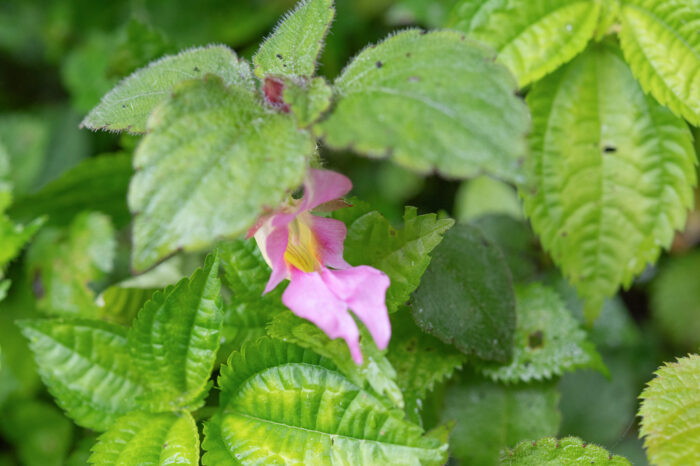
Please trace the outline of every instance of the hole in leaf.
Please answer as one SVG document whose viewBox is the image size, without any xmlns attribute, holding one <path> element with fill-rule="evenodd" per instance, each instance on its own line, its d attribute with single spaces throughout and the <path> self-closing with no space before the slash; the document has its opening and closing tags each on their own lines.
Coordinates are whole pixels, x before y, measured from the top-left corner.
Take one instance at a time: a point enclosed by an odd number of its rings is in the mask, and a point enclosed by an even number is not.
<svg viewBox="0 0 700 466">
<path fill-rule="evenodd" d="M 40 299 L 44 297 L 45 293 L 45 289 L 42 280 L 41 276 L 41 272 L 38 268 L 34 273 L 32 284 L 32 290 L 36 298 Z"/>
<path fill-rule="evenodd" d="M 543 334 L 541 330 L 537 330 L 529 335 L 528 338 L 528 347 L 532 349 L 534 349 L 542 347 L 543 343 Z"/>
<path fill-rule="evenodd" d="M 606 145 L 604 148 L 604 153 L 613 153 L 617 151 L 617 148 L 614 146 L 610 145 Z"/>
</svg>

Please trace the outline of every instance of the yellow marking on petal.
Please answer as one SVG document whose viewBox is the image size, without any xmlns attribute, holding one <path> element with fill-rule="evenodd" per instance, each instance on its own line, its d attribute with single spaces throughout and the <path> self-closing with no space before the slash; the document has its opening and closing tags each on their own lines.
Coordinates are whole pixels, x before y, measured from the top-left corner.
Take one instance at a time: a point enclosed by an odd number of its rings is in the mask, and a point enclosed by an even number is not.
<svg viewBox="0 0 700 466">
<path fill-rule="evenodd" d="M 289 225 L 289 234 L 288 245 L 284 255 L 284 259 L 287 263 L 304 272 L 310 272 L 321 269 L 321 263 L 318 254 L 318 242 L 310 227 L 311 219 L 311 215 L 305 212 L 296 217 Z"/>
</svg>

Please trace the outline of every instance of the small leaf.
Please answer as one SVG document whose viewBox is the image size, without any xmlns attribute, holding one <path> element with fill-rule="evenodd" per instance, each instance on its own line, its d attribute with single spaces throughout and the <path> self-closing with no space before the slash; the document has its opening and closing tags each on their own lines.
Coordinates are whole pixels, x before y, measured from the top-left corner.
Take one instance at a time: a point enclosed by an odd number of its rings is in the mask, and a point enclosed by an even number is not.
<svg viewBox="0 0 700 466">
<path fill-rule="evenodd" d="M 322 77 L 316 77 L 309 82 L 305 82 L 301 85 L 296 85 L 291 80 L 285 81 L 285 86 L 283 90 L 283 99 L 297 119 L 299 126 L 305 128 L 318 120 L 321 116 L 331 105 L 332 89 Z"/>
<path fill-rule="evenodd" d="M 267 333 L 274 338 L 301 346 L 309 349 L 333 362 L 351 382 L 363 388 L 370 387 L 378 394 L 385 396 L 391 400 L 396 407 L 404 408 L 404 403 L 401 391 L 396 382 L 396 372 L 382 351 L 377 348 L 369 334 L 362 327 L 360 342 L 360 349 L 365 356 L 363 364 L 359 366 L 353 361 L 346 343 L 340 339 L 330 340 L 327 335 L 315 325 L 287 311 L 279 314 L 271 321 L 267 329 Z"/>
<path fill-rule="evenodd" d="M 0 117 L 0 152 L 4 152 L 9 173 L 4 174 L 11 180 L 14 194 L 20 195 L 31 191 L 35 186 L 47 162 L 47 151 L 50 140 L 50 127 L 46 120 L 34 115 L 26 114 L 5 114 Z"/>
<path fill-rule="evenodd" d="M 222 317 L 218 256 L 208 256 L 203 269 L 198 269 L 191 277 L 181 280 L 177 285 L 169 287 L 163 292 L 156 292 L 139 313 L 129 334 L 129 343 L 132 357 L 150 390 L 144 402 L 153 410 L 174 410 L 198 403 L 205 392 L 219 345 Z"/>
<path fill-rule="evenodd" d="M 92 317 L 97 316 L 97 307 L 94 302 L 95 294 L 89 284 L 104 279 L 112 269 L 116 245 L 113 228 L 108 217 L 100 213 L 84 212 L 75 218 L 67 228 L 47 228 L 40 233 L 30 247 L 26 259 L 28 279 L 32 284 L 37 303 L 37 307 L 45 313 L 58 315 Z"/>
<path fill-rule="evenodd" d="M 656 372 L 656 377 L 649 383 L 640 396 L 642 401 L 639 413 L 641 420 L 640 437 L 644 436 L 644 443 L 650 463 L 661 465 L 687 465 L 700 463 L 700 438 L 697 433 L 700 429 L 700 355 L 692 354 L 671 363 L 667 363 Z"/>
<path fill-rule="evenodd" d="M 566 464 L 603 464 L 611 466 L 631 466 L 630 462 L 621 456 L 613 455 L 601 447 L 587 443 L 576 437 L 568 437 L 560 439 L 548 437 L 533 441 L 524 441 L 517 445 L 513 450 L 506 453 L 502 456 L 500 464 L 510 466 L 528 466 L 532 465 L 551 466 Z"/>
<path fill-rule="evenodd" d="M 586 302 L 586 317 L 590 322 L 598 315 L 604 299 L 614 294 L 620 285 L 627 288 L 635 276 L 656 260 L 662 248 L 670 246 L 675 230 L 685 226 L 687 210 L 693 203 L 693 187 L 696 183 L 695 160 L 690 133 L 686 124 L 642 91 L 614 46 L 603 43 L 591 47 L 573 62 L 534 86 L 527 97 L 533 113 L 532 157 L 528 161 L 536 190 L 521 190 L 526 212 L 543 245 Z"/>
<path fill-rule="evenodd" d="M 143 464 L 163 466 L 176 464 L 199 465 L 199 435 L 195 421 L 189 413 L 161 413 L 157 414 L 140 412 L 135 412 L 118 419 L 110 429 L 101 435 L 89 459 L 89 464 L 100 465 L 116 465 Z"/>
<path fill-rule="evenodd" d="M 131 155 L 124 153 L 106 154 L 85 160 L 37 192 L 18 199 L 9 210 L 10 215 L 18 220 L 27 221 L 44 215 L 48 216 L 48 225 L 67 226 L 82 210 L 98 211 L 109 215 L 117 229 L 127 226 L 131 218 L 126 203 L 126 195 L 129 181 L 132 175 Z"/>
<path fill-rule="evenodd" d="M 505 386 L 494 383 L 468 372 L 460 382 L 448 388 L 445 397 L 445 408 L 441 416 L 443 421 L 457 420 L 451 435 L 450 446 L 451 454 L 465 464 L 484 466 L 496 465 L 501 449 L 514 445 L 521 440 L 556 434 L 561 416 L 557 410 L 558 394 L 554 383 L 517 384 Z"/>
<path fill-rule="evenodd" d="M 25 320 L 20 322 L 23 334 L 28 338 L 42 379 L 57 402 L 78 425 L 98 431 L 107 430 L 117 418 L 140 407 L 137 401 L 144 391 L 130 359 L 125 329 L 99 321 L 54 319 L 50 320 Z"/>
<path fill-rule="evenodd" d="M 367 48 L 354 58 L 334 84 L 338 101 L 328 118 L 315 126 L 315 131 L 333 149 L 351 148 L 357 152 L 372 157 L 390 157 L 398 164 L 417 172 L 426 173 L 436 170 L 446 176 L 457 178 L 471 177 L 484 172 L 512 181 L 523 181 L 519 163 L 526 153 L 525 135 L 530 127 L 526 105 L 515 95 L 515 82 L 506 68 L 493 62 L 493 53 L 480 44 L 465 39 L 464 34 L 454 31 L 439 31 L 424 33 L 418 30 L 408 30 L 391 36 L 380 44 Z"/>
<path fill-rule="evenodd" d="M 177 84 L 189 79 L 200 78 L 210 73 L 221 77 L 225 85 L 236 85 L 253 92 L 254 86 L 249 67 L 245 61 L 240 61 L 232 50 L 222 45 L 189 49 L 176 55 L 167 56 L 135 72 L 104 96 L 100 104 L 91 111 L 80 125 L 93 130 L 126 131 L 133 133 L 142 133 L 146 131 L 146 124 L 148 116 L 157 105 L 167 99 Z"/>
<path fill-rule="evenodd" d="M 477 361 L 476 366 L 480 372 L 496 381 L 511 382 L 550 379 L 563 373 L 581 368 L 592 368 L 600 371 L 606 375 L 610 375 L 594 345 L 587 338 L 585 332 L 569 312 L 556 292 L 539 284 L 516 287 L 517 311 L 517 322 L 515 334 L 515 343 L 512 360 L 506 365 Z"/>
<path fill-rule="evenodd" d="M 306 131 L 298 130 L 293 116 L 273 112 L 262 107 L 252 90 L 241 86 L 225 87 L 221 79 L 210 76 L 206 80 L 189 81 L 177 87 L 172 97 L 154 112 L 149 121 L 150 133 L 144 137 L 134 156 L 134 163 L 137 171 L 131 182 L 128 201 L 131 211 L 135 213 L 133 232 L 134 249 L 131 264 L 138 270 L 146 269 L 179 249 L 191 250 L 202 249 L 219 238 L 239 235 L 252 226 L 264 208 L 274 208 L 303 181 L 309 158 L 315 150 L 314 142 Z M 225 208 L 213 199 L 224 202 Z"/>
<path fill-rule="evenodd" d="M 430 265 L 421 280 L 421 284 L 413 295 L 413 316 L 420 327 L 448 344 L 452 344 L 465 354 L 475 353 L 479 358 L 504 362 L 511 357 L 516 322 L 515 296 L 510 273 L 500 250 L 484 238 L 478 230 L 469 225 L 459 224 L 446 233 L 442 243 L 435 249 Z"/>
<path fill-rule="evenodd" d="M 305 0 L 300 2 L 295 9 L 287 14 L 278 25 L 275 30 L 262 44 L 253 58 L 256 75 L 261 78 L 269 75 L 297 77 L 303 76 L 310 77 L 314 74 L 318 57 L 323 46 L 324 39 L 334 17 L 335 11 L 332 0 Z"/>
<path fill-rule="evenodd" d="M 467 32 L 468 36 L 491 46 L 498 51 L 498 61 L 507 66 L 518 79 L 520 87 L 524 87 L 551 72 L 570 60 L 584 49 L 594 34 L 598 21 L 600 9 L 600 2 L 595 0 L 462 0 L 454 10 L 448 21 L 448 27 Z"/>
<path fill-rule="evenodd" d="M 620 42 L 626 59 L 645 92 L 651 93 L 658 102 L 668 107 L 677 115 L 686 119 L 693 125 L 700 126 L 700 86 L 697 81 L 700 70 L 700 6 L 696 0 L 623 0 L 620 15 L 621 21 Z"/>
<path fill-rule="evenodd" d="M 262 339 L 253 344 L 247 344 L 241 353 L 233 353 L 227 366 L 223 366 L 219 382 L 221 389 L 221 410 L 207 425 L 203 447 L 207 452 L 202 460 L 204 465 L 233 464 L 303 464 L 307 465 L 344 464 L 440 465 L 446 461 L 446 446 L 436 439 L 423 436 L 422 428 L 402 420 L 399 412 L 389 410 L 382 401 L 349 381 L 326 361 L 307 350 L 275 340 Z"/>
<path fill-rule="evenodd" d="M 435 214 L 417 215 L 417 209 L 407 207 L 404 214 L 404 225 L 402 229 L 394 229 L 386 218 L 375 211 L 353 218 L 353 210 L 357 209 L 364 210 L 361 206 L 356 208 L 340 209 L 336 217 L 341 219 L 348 218 L 348 229 L 345 244 L 344 258 L 354 266 L 369 265 L 383 271 L 388 275 L 391 281 L 386 300 L 389 312 L 393 312 L 401 305 L 405 304 L 414 290 L 418 287 L 421 277 L 430 263 L 430 252 L 442 241 L 442 236 L 455 222 L 450 219 L 438 219 Z"/>
<path fill-rule="evenodd" d="M 11 200 L 9 193 L 0 191 L 0 278 L 2 278 L 3 271 L 8 263 L 17 256 L 25 245 L 35 234 L 44 223 L 44 218 L 37 218 L 25 225 L 17 224 L 12 221 L 4 212 L 7 205 Z"/>
</svg>

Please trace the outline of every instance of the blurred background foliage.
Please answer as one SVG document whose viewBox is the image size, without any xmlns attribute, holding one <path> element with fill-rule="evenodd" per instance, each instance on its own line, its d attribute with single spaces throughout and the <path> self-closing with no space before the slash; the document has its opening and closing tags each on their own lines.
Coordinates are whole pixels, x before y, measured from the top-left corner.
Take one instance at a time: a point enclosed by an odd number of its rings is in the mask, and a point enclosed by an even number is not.
<svg viewBox="0 0 700 466">
<path fill-rule="evenodd" d="M 62 316 L 87 307 L 99 318 L 103 301 L 119 302 L 119 286 L 153 289 L 173 282 L 201 263 L 201 257 L 176 256 L 145 276 L 129 279 L 129 219 L 125 198 L 131 170 L 130 155 L 140 138 L 79 130 L 78 124 L 84 114 L 123 77 L 152 60 L 187 47 L 223 42 L 247 58 L 295 0 L 114 0 L 106 3 L 89 0 L 6 0 L 0 3 L 0 183 L 11 184 L 13 202 L 8 211 L 12 220 L 25 223 L 45 215 L 44 226 L 20 258 L 11 263 L 4 274 L 12 283 L 0 308 L 0 466 L 20 464 L 41 466 L 85 464 L 95 434 L 68 421 L 40 382 L 30 351 L 13 321 L 59 311 Z M 638 464 L 646 464 L 636 428 L 637 395 L 660 363 L 699 349 L 700 330 L 700 211 L 691 213 L 686 230 L 678 235 L 671 251 L 622 295 L 606 303 L 603 314 L 589 332 L 613 375 L 609 379 L 594 371 L 579 371 L 561 377 L 558 384 L 532 391 L 530 384 L 498 385 L 465 369 L 452 381 L 436 388 L 422 415 L 426 429 L 443 420 L 458 419 L 451 441 L 454 462 L 485 464 L 494 456 L 493 437 L 505 434 L 511 444 L 532 434 L 525 420 L 539 418 L 536 436 L 572 434 L 600 444 Z M 513 275 L 522 280 L 544 280 L 554 285 L 582 323 L 581 303 L 538 246 L 513 187 L 484 176 L 460 184 L 435 177 L 423 178 L 388 162 L 368 160 L 343 153 L 323 153 L 328 165 L 352 177 L 355 196 L 368 202 L 393 222 L 400 223 L 404 205 L 416 205 L 420 212 L 445 212 L 461 222 L 472 222 L 503 249 Z M 332 80 L 354 53 L 404 26 L 440 27 L 455 0 L 338 0 L 336 18 L 323 54 L 320 73 Z M 141 302 L 120 302 L 122 314 L 105 318 L 128 323 Z M 501 420 L 499 432 L 483 429 L 496 415 Z"/>
</svg>

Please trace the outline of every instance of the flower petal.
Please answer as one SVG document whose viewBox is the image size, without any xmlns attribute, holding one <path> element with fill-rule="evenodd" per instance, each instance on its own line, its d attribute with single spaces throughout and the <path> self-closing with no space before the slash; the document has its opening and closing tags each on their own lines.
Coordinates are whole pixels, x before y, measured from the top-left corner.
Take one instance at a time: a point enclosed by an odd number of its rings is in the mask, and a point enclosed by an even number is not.
<svg viewBox="0 0 700 466">
<path fill-rule="evenodd" d="M 357 364 L 362 364 L 362 356 L 359 344 L 359 331 L 355 322 L 349 313 L 346 304 L 336 297 L 328 288 L 318 272 L 304 273 L 294 268 L 289 285 L 282 296 L 283 303 L 297 315 L 312 322 L 327 334 L 329 338 L 334 339 L 339 337 L 345 339 L 353 359 Z"/>
<path fill-rule="evenodd" d="M 349 192 L 352 188 L 352 183 L 348 178 L 341 174 L 328 170 L 310 169 L 304 185 L 304 194 L 302 202 L 299 208 L 299 212 L 308 210 L 312 210 L 316 207 L 333 200 L 340 198 Z"/>
<path fill-rule="evenodd" d="M 256 240 L 264 258 L 272 270 L 270 277 L 263 293 L 263 295 L 274 289 L 281 281 L 290 276 L 289 268 L 284 259 L 284 255 L 287 248 L 289 235 L 289 230 L 287 226 L 272 228 L 268 224 L 258 230 L 255 235 Z"/>
<path fill-rule="evenodd" d="M 353 312 L 365 325 L 368 329 L 379 349 L 385 349 L 388 345 L 391 335 L 391 326 L 385 302 L 386 292 L 390 284 L 389 278 L 382 272 L 369 266 L 360 266 L 342 270 L 332 270 L 324 269 L 321 273 L 324 281 L 328 287 L 340 300 L 344 301 Z"/>
<path fill-rule="evenodd" d="M 343 222 L 335 219 L 314 216 L 310 216 L 311 220 L 311 229 L 318 243 L 319 249 L 318 253 L 321 261 L 324 265 L 338 269 L 343 269 L 351 267 L 343 258 L 344 241 L 347 233 L 347 228 Z"/>
</svg>

